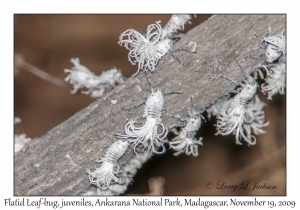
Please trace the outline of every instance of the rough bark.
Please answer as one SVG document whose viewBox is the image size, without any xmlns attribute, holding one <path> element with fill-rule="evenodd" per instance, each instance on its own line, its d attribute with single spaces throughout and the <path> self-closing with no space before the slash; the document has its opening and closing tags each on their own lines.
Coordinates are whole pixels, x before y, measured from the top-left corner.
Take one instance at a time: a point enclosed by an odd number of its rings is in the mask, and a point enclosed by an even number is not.
<svg viewBox="0 0 300 210">
<path fill-rule="evenodd" d="M 142 117 L 144 106 L 127 111 L 122 110 L 140 102 L 145 97 L 150 95 L 150 89 L 143 72 L 135 77 L 131 77 L 124 83 L 76 114 L 41 137 L 32 140 L 25 151 L 18 152 L 15 156 L 14 187 L 15 195 L 77 195 L 85 191 L 89 186 L 89 180 L 85 170 L 89 168 L 94 168 L 96 164 L 93 160 L 103 156 L 106 152 L 105 145 L 109 145 L 113 142 L 103 135 L 101 130 L 107 134 L 122 133 L 126 119 Z M 261 53 L 255 33 L 261 38 L 267 30 L 267 25 L 272 28 L 272 35 L 285 31 L 286 15 L 215 15 L 205 22 L 191 30 L 175 44 L 174 48 L 184 48 L 191 42 L 197 43 L 196 54 L 181 52 L 176 53 L 183 64 L 188 64 L 185 68 L 177 62 L 172 56 L 167 56 L 165 61 L 155 73 L 149 74 L 154 87 L 163 89 L 165 92 L 178 91 L 183 94 L 165 95 L 165 109 L 172 115 L 178 114 L 182 116 L 187 116 L 187 108 L 190 103 L 190 98 L 193 98 L 195 108 L 199 110 L 210 105 L 229 91 L 235 88 L 234 84 L 218 75 L 222 73 L 235 80 L 242 81 L 243 76 L 236 62 L 252 73 L 259 64 L 263 63 L 264 57 L 260 59 L 243 59 L 250 54 L 257 55 Z M 166 117 L 166 112 L 162 112 L 162 119 L 165 126 L 170 126 L 176 123 L 175 119 Z M 121 159 L 120 162 L 127 162 L 134 156 L 134 152 L 130 148 Z M 117 100 L 117 104 L 112 104 L 110 100 Z M 68 158 L 68 154 L 72 161 Z"/>
</svg>

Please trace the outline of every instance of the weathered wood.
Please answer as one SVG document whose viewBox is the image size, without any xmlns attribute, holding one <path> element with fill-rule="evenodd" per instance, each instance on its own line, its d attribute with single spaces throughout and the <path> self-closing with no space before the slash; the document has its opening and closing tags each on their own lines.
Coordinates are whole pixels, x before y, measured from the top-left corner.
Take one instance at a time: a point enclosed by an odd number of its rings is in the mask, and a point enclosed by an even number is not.
<svg viewBox="0 0 300 210">
<path fill-rule="evenodd" d="M 51 130 L 45 135 L 30 142 L 26 151 L 15 154 L 14 188 L 15 195 L 77 195 L 86 190 L 89 186 L 88 174 L 84 171 L 88 168 L 94 168 L 96 164 L 93 160 L 104 155 L 106 149 L 101 150 L 105 145 L 109 145 L 113 142 L 103 135 L 100 129 L 107 134 L 122 133 L 126 119 L 141 117 L 143 113 L 144 105 L 129 111 L 122 110 L 140 102 L 145 97 L 149 96 L 151 92 L 144 74 L 140 73 L 137 77 L 130 78 L 124 84 L 120 85 L 112 91 Z M 183 94 L 165 95 L 165 108 L 169 114 L 186 116 L 191 97 L 193 98 L 195 108 L 199 110 L 210 105 L 236 86 L 218 75 L 222 73 L 229 77 L 241 81 L 243 76 L 235 60 L 238 60 L 239 64 L 250 72 L 254 71 L 257 66 L 262 63 L 264 58 L 258 59 L 242 59 L 250 54 L 261 54 L 254 32 L 261 38 L 267 30 L 267 25 L 272 28 L 272 34 L 276 34 L 285 29 L 286 15 L 216 15 L 188 32 L 184 37 L 175 44 L 174 48 L 184 48 L 191 42 L 197 43 L 196 54 L 181 52 L 176 53 L 181 62 L 188 65 L 184 67 L 177 62 L 173 57 L 167 56 L 166 61 L 160 66 L 158 71 L 150 75 L 154 88 L 162 88 L 165 92 L 178 91 Z M 175 119 L 166 117 L 166 113 L 162 112 L 162 117 L 165 127 L 176 123 Z M 135 155 L 130 148 L 120 160 L 125 163 Z M 110 100 L 117 100 L 117 104 L 112 104 Z M 68 158 L 68 154 L 72 161 Z"/>
</svg>

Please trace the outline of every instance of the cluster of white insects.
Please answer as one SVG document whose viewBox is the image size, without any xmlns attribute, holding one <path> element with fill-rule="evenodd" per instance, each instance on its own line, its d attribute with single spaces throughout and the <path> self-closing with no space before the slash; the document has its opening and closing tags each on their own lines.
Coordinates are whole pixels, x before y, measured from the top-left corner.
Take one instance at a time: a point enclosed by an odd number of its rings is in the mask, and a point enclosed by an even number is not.
<svg viewBox="0 0 300 210">
<path fill-rule="evenodd" d="M 135 119 L 129 120 L 124 127 L 124 134 L 115 134 L 119 139 L 116 143 L 112 144 L 108 149 L 104 158 L 96 162 L 102 162 L 101 168 L 96 168 L 94 172 L 87 170 L 91 184 L 96 185 L 100 190 L 100 194 L 106 194 L 108 188 L 112 191 L 122 193 L 125 189 L 119 186 L 129 180 L 126 174 L 127 168 L 131 168 L 129 164 L 123 168 L 123 178 L 118 178 L 119 170 L 118 159 L 123 156 L 129 145 L 133 145 L 133 148 L 138 157 L 140 150 L 144 150 L 142 154 L 163 154 L 166 150 L 164 144 L 168 142 L 167 138 L 168 130 L 162 123 L 161 115 L 164 105 L 164 95 L 166 95 L 162 90 L 158 89 L 155 90 L 151 88 L 151 94 L 146 100 L 139 104 L 128 109 L 130 109 L 145 104 L 144 113 L 142 117 L 146 119 L 145 125 L 139 126 Z M 180 61 L 173 53 L 180 50 L 184 50 L 190 52 L 194 52 L 195 48 L 195 42 L 193 51 L 182 49 L 172 50 L 173 42 L 172 38 L 182 37 L 182 34 L 173 35 L 178 29 L 184 29 L 184 24 L 191 19 L 191 15 L 173 15 L 171 19 L 162 30 L 159 21 L 148 26 L 146 35 L 143 35 L 133 29 L 129 29 L 121 34 L 119 44 L 125 46 L 129 51 L 128 59 L 134 65 L 138 62 L 138 70 L 135 75 L 141 70 L 153 72 L 157 65 L 159 60 L 167 53 L 174 57 L 180 62 Z M 201 140 L 195 141 L 193 136 L 201 123 L 200 116 L 192 109 L 189 113 L 191 118 L 187 119 L 188 123 L 181 133 L 185 135 L 180 146 L 175 146 L 176 138 L 172 143 L 174 150 L 183 149 L 189 154 L 198 155 L 198 144 L 202 145 Z M 102 78 L 101 82 L 94 82 L 93 85 L 86 85 L 86 80 L 82 80 L 82 75 L 76 74 L 67 76 L 66 80 L 71 79 L 71 84 L 74 84 L 74 93 L 79 88 L 83 86 L 89 89 L 88 93 L 95 89 L 95 83 L 103 89 L 108 87 Z M 83 66 L 79 65 L 79 60 L 71 60 L 75 66 L 72 70 L 65 70 L 65 72 L 76 73 L 80 71 L 85 73 L 91 78 L 96 77 Z M 131 174 L 135 174 L 135 170 L 129 170 Z M 102 95 L 105 91 L 102 91 L 98 96 Z M 181 145 L 185 144 L 184 149 Z M 118 187 L 112 187 L 111 184 Z M 134 168 L 137 168 L 136 163 Z M 121 83 L 119 80 L 117 83 Z"/>
<path fill-rule="evenodd" d="M 126 110 L 130 110 L 139 106 L 145 104 L 144 112 L 142 116 L 146 121 L 141 125 L 136 119 L 131 119 L 124 124 L 124 134 L 114 134 L 119 139 L 109 147 L 104 157 L 96 162 L 102 162 L 101 167 L 92 172 L 87 170 L 91 184 L 96 185 L 100 191 L 99 194 L 119 194 L 124 192 L 136 171 L 152 154 L 163 154 L 166 150 L 165 144 L 168 143 L 170 148 L 175 151 L 174 156 L 178 156 L 183 153 L 195 156 L 199 156 L 198 146 L 202 144 L 203 137 L 195 138 L 196 134 L 202 123 L 204 109 L 196 112 L 191 98 L 191 105 L 188 110 L 188 117 L 182 117 L 178 115 L 170 116 L 179 120 L 177 124 L 168 128 L 164 126 L 161 116 L 164 106 L 164 99 L 165 93 L 159 88 L 154 90 L 150 84 L 152 94 L 144 101 Z M 230 92 L 237 94 L 231 98 L 229 94 L 219 99 L 212 105 L 206 109 L 208 120 L 212 115 L 217 117 L 217 134 L 224 135 L 235 134 L 235 143 L 241 145 L 243 140 L 249 145 L 256 145 L 256 138 L 251 134 L 260 135 L 266 132 L 262 129 L 270 123 L 265 121 L 264 104 L 255 93 L 259 87 L 256 81 L 257 77 L 256 71 L 253 77 L 238 64 L 244 75 L 244 80 L 240 83 L 221 74 L 220 76 L 235 84 L 239 89 Z M 190 51 L 186 49 L 173 49 L 174 39 L 182 37 L 182 34 L 173 34 L 179 30 L 184 29 L 184 25 L 191 19 L 191 15 L 173 15 L 168 23 L 162 28 L 159 21 L 148 26 L 146 35 L 132 29 L 128 29 L 120 35 L 118 44 L 129 50 L 128 59 L 133 65 L 138 65 L 138 69 L 134 76 L 141 70 L 145 72 L 154 72 L 160 60 L 163 60 L 165 55 L 170 55 L 181 61 L 172 53 L 182 50 L 189 52 L 195 52 L 196 45 L 193 41 L 189 44 L 194 44 L 194 49 Z M 266 60 L 264 64 L 257 67 L 258 72 L 263 78 L 262 70 L 266 71 L 265 83 L 261 85 L 261 91 L 268 94 L 268 99 L 278 92 L 284 95 L 286 66 L 285 36 L 282 34 L 269 37 L 270 27 L 260 43 L 260 47 L 265 49 Z M 99 97 L 116 85 L 124 82 L 125 80 L 120 71 L 114 68 L 97 76 L 79 63 L 79 59 L 70 59 L 74 66 L 71 70 L 66 69 L 65 73 L 70 73 L 65 79 L 75 86 L 72 94 L 76 93 L 78 89 L 84 87 L 88 89 L 84 94 L 91 94 L 91 97 Z M 131 146 L 136 154 L 136 158 L 125 165 L 121 170 L 118 161 Z M 170 130 L 177 136 L 168 142 L 167 135 Z M 182 129 L 177 132 L 176 127 Z"/>
<path fill-rule="evenodd" d="M 208 108 L 208 113 L 216 116 L 218 120 L 217 125 L 217 131 L 216 135 L 220 134 L 223 135 L 235 134 L 236 138 L 236 144 L 242 144 L 240 140 L 242 139 L 248 143 L 248 145 L 252 145 L 256 144 L 256 138 L 252 135 L 252 131 L 256 135 L 264 134 L 265 132 L 262 128 L 268 125 L 269 122 L 264 123 L 265 114 L 262 108 L 266 105 L 262 102 L 261 102 L 257 95 L 255 95 L 258 85 L 255 79 L 257 78 L 249 75 L 241 68 L 244 72 L 245 80 L 240 84 L 232 80 L 230 81 L 242 87 L 235 91 L 238 94 L 233 98 L 226 101 L 227 96 L 222 98 L 214 105 Z M 267 51 L 262 54 L 266 56 L 266 63 L 257 67 L 260 77 L 263 78 L 262 72 L 260 70 L 262 69 L 266 71 L 266 78 L 263 80 L 266 82 L 261 85 L 261 92 L 268 95 L 267 100 L 272 100 L 272 96 L 279 92 L 280 94 L 284 94 L 284 90 L 286 85 L 286 61 L 285 38 L 283 31 L 280 35 L 268 36 L 272 29 L 268 26 L 268 31 L 264 36 L 261 42 L 258 44 Z"/>
</svg>

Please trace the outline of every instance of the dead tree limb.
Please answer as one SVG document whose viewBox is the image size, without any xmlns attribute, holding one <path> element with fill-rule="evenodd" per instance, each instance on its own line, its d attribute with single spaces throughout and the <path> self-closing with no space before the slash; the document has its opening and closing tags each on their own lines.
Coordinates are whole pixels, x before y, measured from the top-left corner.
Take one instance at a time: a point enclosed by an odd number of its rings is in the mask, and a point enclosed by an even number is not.
<svg viewBox="0 0 300 210">
<path fill-rule="evenodd" d="M 85 170 L 95 167 L 97 157 L 103 157 L 106 149 L 101 150 L 105 145 L 109 145 L 113 142 L 103 135 L 101 129 L 105 134 L 123 133 L 123 127 L 126 120 L 142 116 L 144 106 L 128 111 L 122 110 L 140 102 L 143 97 L 148 97 L 151 92 L 144 73 L 140 73 L 137 77 L 131 78 L 126 82 L 93 103 L 50 131 L 42 137 L 32 140 L 29 144 L 26 152 L 20 152 L 15 154 L 14 189 L 15 195 L 77 195 L 89 188 L 89 180 Z M 236 61 L 249 72 L 253 72 L 257 66 L 263 62 L 264 58 L 258 59 L 243 59 L 250 54 L 257 55 L 261 53 L 255 33 L 261 38 L 267 30 L 267 26 L 272 27 L 272 34 L 278 34 L 285 29 L 286 15 L 217 15 L 191 30 L 175 44 L 174 48 L 186 48 L 191 41 L 197 43 L 196 53 L 178 52 L 176 53 L 185 67 L 180 64 L 172 57 L 167 55 L 165 62 L 159 67 L 158 71 L 150 75 L 154 88 L 162 88 L 165 92 L 178 91 L 183 94 L 165 96 L 165 108 L 170 114 L 186 116 L 191 96 L 193 100 L 195 109 L 199 110 L 212 104 L 219 98 L 235 88 L 233 84 L 218 75 L 221 73 L 241 82 L 243 77 Z M 120 161 L 127 162 L 135 155 L 131 149 L 126 152 Z M 163 122 L 166 127 L 176 123 L 175 119 L 169 118 L 163 113 Z M 112 104 L 111 100 L 117 100 L 116 104 Z"/>
</svg>

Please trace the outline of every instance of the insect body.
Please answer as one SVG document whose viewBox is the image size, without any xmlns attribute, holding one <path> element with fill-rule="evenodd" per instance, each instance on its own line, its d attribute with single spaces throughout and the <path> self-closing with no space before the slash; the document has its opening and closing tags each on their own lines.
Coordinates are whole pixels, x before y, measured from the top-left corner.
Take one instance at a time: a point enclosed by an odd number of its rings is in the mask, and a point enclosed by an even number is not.
<svg viewBox="0 0 300 210">
<path fill-rule="evenodd" d="M 67 69 L 64 70 L 65 73 L 70 73 L 65 79 L 66 81 L 70 81 L 70 84 L 74 85 L 74 89 L 70 92 L 74 95 L 77 91 L 77 90 L 84 87 L 88 89 L 88 91 L 82 91 L 83 94 L 91 94 L 91 97 L 101 97 L 104 93 L 104 92 L 109 90 L 115 87 L 117 85 L 115 84 L 120 84 L 124 82 L 125 80 L 125 76 L 124 78 L 120 71 L 115 68 L 112 69 L 107 71 L 103 71 L 99 76 L 96 75 L 87 68 L 85 66 L 81 65 L 78 58 L 72 58 L 71 61 L 74 65 L 71 70 Z"/>
<path fill-rule="evenodd" d="M 264 36 L 262 41 L 261 41 L 260 45 L 262 48 L 266 48 L 266 54 L 265 52 L 266 58 L 266 62 L 271 63 L 273 63 L 283 56 L 284 59 L 286 55 L 286 51 L 285 36 L 283 33 L 283 31 L 281 34 L 272 36 L 269 36 L 270 31 L 271 33 L 271 29 L 272 28 L 268 27 L 268 31 Z"/>
<path fill-rule="evenodd" d="M 271 28 L 268 28 L 268 32 L 265 35 L 260 45 L 262 48 L 266 48 L 265 56 L 266 54 L 266 60 L 265 64 L 258 67 L 259 71 L 262 69 L 266 71 L 265 83 L 261 85 L 261 90 L 264 94 L 268 93 L 268 100 L 272 100 L 272 96 L 279 92 L 280 94 L 284 94 L 284 89 L 286 85 L 286 50 L 285 37 L 282 31 L 280 35 L 269 36 L 270 31 L 271 33 Z"/>
<path fill-rule="evenodd" d="M 89 174 L 89 177 L 90 183 L 95 185 L 99 188 L 103 190 L 106 190 L 111 184 L 112 183 L 117 183 L 121 184 L 125 182 L 122 178 L 118 178 L 117 176 L 119 172 L 119 166 L 117 162 L 124 154 L 126 151 L 128 147 L 128 142 L 124 141 L 118 140 L 109 147 L 105 155 L 101 160 L 97 160 L 96 162 L 102 162 L 102 164 L 100 168 L 96 168 L 94 172 L 92 172 L 89 170 L 85 171 Z"/>
<path fill-rule="evenodd" d="M 152 93 L 147 99 L 146 104 L 142 118 L 146 118 L 146 121 L 144 125 L 137 128 L 135 120 L 130 120 L 125 126 L 125 134 L 114 134 L 122 139 L 128 139 L 129 142 L 134 144 L 134 150 L 137 154 L 137 146 L 141 145 L 144 149 L 151 150 L 153 153 L 160 154 L 165 152 L 165 147 L 162 145 L 167 141 L 166 136 L 168 132 L 168 128 L 167 130 L 162 123 L 161 116 L 161 112 L 163 108 L 164 102 L 164 97 L 162 92 L 159 88 L 155 91 L 152 91 Z M 164 147 L 162 151 L 155 150 L 160 147 Z"/>
<path fill-rule="evenodd" d="M 240 83 L 241 88 L 236 91 L 237 95 L 232 99 L 230 104 L 228 110 L 222 110 L 217 123 L 217 131 L 216 135 L 220 134 L 223 135 L 228 135 L 232 133 L 236 135 L 236 144 L 243 144 L 239 141 L 242 139 L 250 145 L 256 144 L 256 139 L 251 133 L 251 128 L 255 134 L 261 134 L 265 132 L 261 129 L 269 124 L 267 123 L 263 124 L 264 118 L 264 112 L 262 111 L 263 103 L 258 100 L 254 100 L 249 104 L 249 103 L 253 98 L 256 92 L 258 85 L 254 78 L 247 73 L 243 70 L 245 77 L 244 83 Z M 233 81 L 235 84 L 239 84 L 237 82 Z"/>
<path fill-rule="evenodd" d="M 190 19 L 190 15 L 174 15 L 164 29 L 161 28 L 160 21 L 158 21 L 154 24 L 150 24 L 147 28 L 147 33 L 144 35 L 140 33 L 133 29 L 129 29 L 124 32 L 120 35 L 118 44 L 122 46 L 123 44 L 129 51 L 128 58 L 132 65 L 136 65 L 138 62 L 138 71 L 134 75 L 134 76 L 138 74 L 140 70 L 148 71 L 153 72 L 159 60 L 165 55 L 169 52 L 173 52 L 172 47 L 174 42 L 171 38 L 171 34 L 179 29 L 183 28 L 185 23 Z M 171 53 L 170 54 L 178 60 L 179 60 L 176 56 Z M 179 49 L 175 51 L 182 50 Z"/>
<path fill-rule="evenodd" d="M 198 145 L 203 145 L 202 140 L 203 138 L 201 137 L 197 140 L 194 138 L 201 125 L 201 117 L 204 117 L 199 113 L 198 113 L 194 110 L 193 105 L 189 111 L 188 110 L 189 116 L 189 117 L 184 119 L 178 118 L 182 121 L 184 121 L 184 127 L 183 127 L 178 135 L 177 130 L 174 130 L 177 135 L 175 138 L 170 141 L 169 142 L 170 148 L 171 148 L 176 151 L 178 151 L 173 156 L 177 156 L 185 152 L 187 156 L 188 155 L 192 154 L 194 157 L 198 156 Z"/>
</svg>

